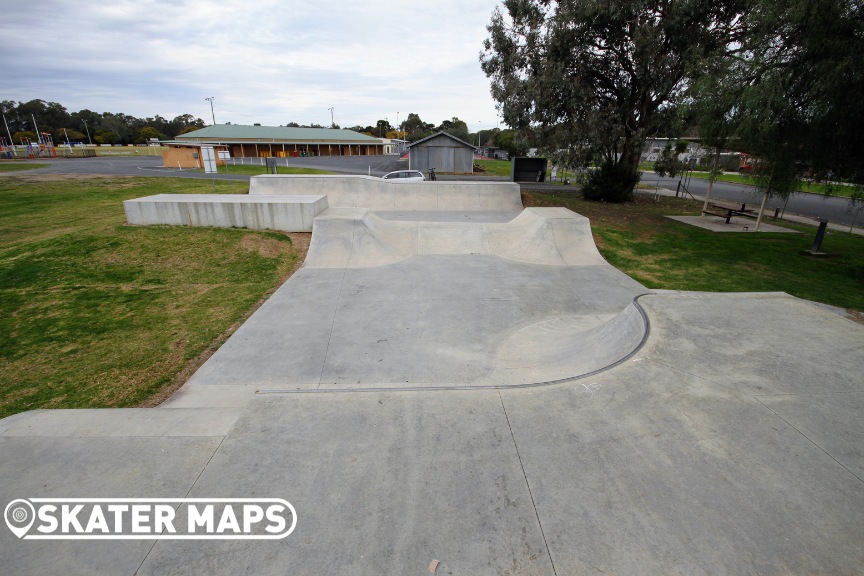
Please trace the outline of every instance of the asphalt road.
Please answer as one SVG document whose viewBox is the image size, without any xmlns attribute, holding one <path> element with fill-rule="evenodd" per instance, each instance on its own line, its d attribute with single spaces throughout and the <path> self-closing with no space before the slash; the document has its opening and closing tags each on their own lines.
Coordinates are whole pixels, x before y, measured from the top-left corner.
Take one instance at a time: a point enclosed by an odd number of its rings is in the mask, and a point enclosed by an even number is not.
<svg viewBox="0 0 864 576">
<path fill-rule="evenodd" d="M 837 223 L 851 225 L 854 220 L 859 226 L 864 220 L 864 212 L 860 212 L 856 215 L 850 208 L 849 199 L 806 193 L 798 193 L 789 198 L 788 204 L 785 205 L 785 211 Z M 741 184 L 715 182 L 711 195 L 713 199 L 744 203 L 758 208 L 762 200 L 762 194 L 754 187 Z M 641 179 L 641 183 L 651 185 L 658 183 L 660 187 L 677 190 L 678 179 L 661 178 L 656 173 L 644 172 Z M 693 195 L 703 198 L 708 188 L 708 180 L 693 178 L 689 182 L 688 188 Z M 778 198 L 770 198 L 766 205 L 766 212 L 772 213 L 778 207 L 783 213 L 785 200 Z"/>
<path fill-rule="evenodd" d="M 213 179 L 248 180 L 250 176 L 229 173 L 221 173 L 214 175 L 162 167 L 162 158 L 157 156 L 133 156 L 129 157 L 104 157 L 73 159 L 39 160 L 50 165 L 27 173 L 68 174 L 91 174 L 198 178 Z M 279 159 L 280 165 L 315 168 L 346 174 L 366 174 L 379 177 L 390 171 L 407 168 L 407 161 L 399 159 L 395 156 L 324 157 Z M 853 221 L 860 226 L 864 219 L 864 210 L 859 209 L 857 213 L 850 209 L 849 199 L 804 193 L 799 193 L 791 197 L 785 207 L 785 212 L 820 219 L 825 219 L 833 223 L 852 225 Z M 761 201 L 761 194 L 752 186 L 719 182 L 712 189 L 712 198 L 758 206 Z M 654 173 L 644 172 L 641 183 L 676 190 L 678 179 L 661 178 Z M 698 197 L 704 197 L 708 184 L 707 180 L 693 178 L 688 186 L 692 194 Z M 768 213 L 773 213 L 776 207 L 784 211 L 784 200 L 772 197 L 767 204 Z M 522 188 L 543 189 L 550 185 L 526 184 Z M 501 179 L 494 176 L 487 179 Z"/>
</svg>

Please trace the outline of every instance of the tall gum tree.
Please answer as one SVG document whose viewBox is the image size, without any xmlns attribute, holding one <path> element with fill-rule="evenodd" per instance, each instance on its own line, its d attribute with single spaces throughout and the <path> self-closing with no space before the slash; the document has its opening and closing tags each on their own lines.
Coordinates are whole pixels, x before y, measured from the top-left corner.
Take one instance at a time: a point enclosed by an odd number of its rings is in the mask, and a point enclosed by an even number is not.
<svg viewBox="0 0 864 576">
<path fill-rule="evenodd" d="M 645 139 L 661 126 L 663 109 L 680 103 L 690 83 L 733 54 L 746 25 L 745 13 L 750 0 L 661 0 L 503 0 L 504 12 L 495 8 L 480 58 L 482 68 L 491 81 L 491 92 L 507 124 L 517 128 L 549 150 L 569 149 L 601 159 L 601 164 L 624 182 L 624 198 L 629 198 L 638 179 L 638 166 Z"/>
</svg>

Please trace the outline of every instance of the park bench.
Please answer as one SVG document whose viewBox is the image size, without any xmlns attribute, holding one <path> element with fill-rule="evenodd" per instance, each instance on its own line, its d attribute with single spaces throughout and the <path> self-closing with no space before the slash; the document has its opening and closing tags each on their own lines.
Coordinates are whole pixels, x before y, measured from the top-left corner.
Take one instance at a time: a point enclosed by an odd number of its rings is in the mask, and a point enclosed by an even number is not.
<svg viewBox="0 0 864 576">
<path fill-rule="evenodd" d="M 731 217 L 737 215 L 755 218 L 755 210 L 746 208 L 746 204 L 742 203 L 740 207 L 736 204 L 731 204 L 719 202 L 709 202 L 706 210 L 702 210 L 702 213 L 717 216 L 725 219 L 725 223 L 729 224 Z"/>
</svg>

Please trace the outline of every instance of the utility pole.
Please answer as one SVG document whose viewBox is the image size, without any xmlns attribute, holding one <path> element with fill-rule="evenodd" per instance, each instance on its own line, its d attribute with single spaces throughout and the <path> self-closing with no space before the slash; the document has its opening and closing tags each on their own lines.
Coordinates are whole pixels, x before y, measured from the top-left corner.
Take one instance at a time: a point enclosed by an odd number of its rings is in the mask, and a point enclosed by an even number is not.
<svg viewBox="0 0 864 576">
<path fill-rule="evenodd" d="M 204 99 L 210 102 L 211 110 L 211 114 L 213 119 L 213 123 L 214 127 L 216 125 L 214 108 L 213 107 L 213 102 L 215 98 L 216 97 L 207 97 Z"/>
</svg>

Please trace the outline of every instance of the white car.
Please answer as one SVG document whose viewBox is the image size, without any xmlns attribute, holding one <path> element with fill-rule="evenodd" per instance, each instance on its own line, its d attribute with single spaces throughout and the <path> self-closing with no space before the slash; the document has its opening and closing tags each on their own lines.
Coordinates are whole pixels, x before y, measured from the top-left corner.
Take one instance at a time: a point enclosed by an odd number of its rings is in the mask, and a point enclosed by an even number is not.
<svg viewBox="0 0 864 576">
<path fill-rule="evenodd" d="M 382 179 L 397 182 L 420 181 L 425 181 L 426 179 L 422 172 L 415 170 L 401 170 L 397 171 L 391 172 L 382 177 Z"/>
</svg>

